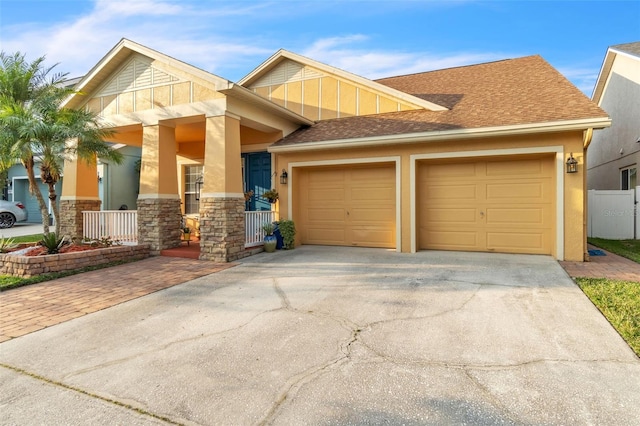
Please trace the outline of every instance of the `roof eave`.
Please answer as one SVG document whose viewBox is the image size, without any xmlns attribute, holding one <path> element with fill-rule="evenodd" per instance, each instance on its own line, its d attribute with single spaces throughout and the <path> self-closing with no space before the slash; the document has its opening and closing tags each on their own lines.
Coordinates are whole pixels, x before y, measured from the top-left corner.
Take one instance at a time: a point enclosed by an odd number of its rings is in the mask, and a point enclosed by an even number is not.
<svg viewBox="0 0 640 426">
<path fill-rule="evenodd" d="M 503 126 L 423 132 L 417 133 L 346 139 L 342 139 L 277 146 L 272 145 L 268 148 L 268 152 L 279 153 L 332 149 L 366 147 L 415 143 L 444 141 L 463 138 L 467 139 L 539 133 L 544 133 L 605 128 L 611 126 L 611 119 L 607 117 L 585 119 Z"/>
</svg>

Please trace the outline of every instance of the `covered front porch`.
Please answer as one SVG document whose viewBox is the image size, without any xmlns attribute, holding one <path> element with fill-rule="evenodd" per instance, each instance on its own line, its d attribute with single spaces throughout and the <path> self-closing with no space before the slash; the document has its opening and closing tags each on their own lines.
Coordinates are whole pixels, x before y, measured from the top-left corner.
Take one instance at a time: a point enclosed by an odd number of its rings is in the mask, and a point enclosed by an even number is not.
<svg viewBox="0 0 640 426">
<path fill-rule="evenodd" d="M 264 191 L 274 188 L 282 193 L 286 187 L 281 187 L 271 155 L 267 153 L 268 146 L 303 125 L 311 125 L 311 121 L 259 96 L 248 89 L 124 39 L 76 86 L 87 96 L 75 95 L 66 103 L 67 107 L 92 109 L 104 118 L 104 126 L 115 131 L 108 141 L 141 148 L 140 176 L 135 217 L 136 242 L 150 245 L 152 255 L 181 244 L 183 216 L 197 223 L 200 239 L 200 259 L 222 262 L 234 261 L 246 255 L 245 244 L 259 244 L 247 238 L 258 238 L 260 233 L 247 217 L 246 210 L 265 210 L 275 218 L 279 204 L 269 205 L 257 200 Z M 99 197 L 96 165 L 70 160 L 65 162 L 64 179 L 60 204 L 61 232 L 70 236 L 84 236 L 88 230 L 82 212 L 101 211 L 101 201 Z M 244 194 L 251 190 L 255 198 L 247 202 Z"/>
</svg>

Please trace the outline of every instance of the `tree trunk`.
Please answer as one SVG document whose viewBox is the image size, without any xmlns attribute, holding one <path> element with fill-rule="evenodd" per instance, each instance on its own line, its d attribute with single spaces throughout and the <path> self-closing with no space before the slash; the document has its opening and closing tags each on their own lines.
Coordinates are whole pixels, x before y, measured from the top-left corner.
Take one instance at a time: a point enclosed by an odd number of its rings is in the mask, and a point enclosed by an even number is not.
<svg viewBox="0 0 640 426">
<path fill-rule="evenodd" d="M 59 219 L 59 209 L 57 205 L 57 196 L 55 188 L 56 183 L 55 181 L 52 183 L 48 183 L 49 191 L 49 198 L 52 210 L 53 219 L 55 224 L 55 230 L 56 236 L 60 236 L 60 227 L 58 217 Z"/>
<path fill-rule="evenodd" d="M 43 196 L 39 189 L 38 185 L 35 178 L 34 169 L 34 160 L 32 155 L 27 160 L 23 160 L 23 164 L 26 170 L 29 183 L 29 192 L 37 199 L 40 209 L 42 217 L 43 229 L 43 234 L 48 235 L 50 231 L 49 228 L 49 216 L 48 209 Z"/>
</svg>

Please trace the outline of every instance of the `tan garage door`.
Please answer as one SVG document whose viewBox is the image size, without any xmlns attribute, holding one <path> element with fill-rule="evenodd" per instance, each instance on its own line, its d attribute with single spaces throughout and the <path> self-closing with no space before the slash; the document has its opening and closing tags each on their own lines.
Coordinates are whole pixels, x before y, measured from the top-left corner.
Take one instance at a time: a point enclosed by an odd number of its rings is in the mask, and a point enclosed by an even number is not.
<svg viewBox="0 0 640 426">
<path fill-rule="evenodd" d="M 297 195 L 299 222 L 298 230 L 303 244 L 396 248 L 395 165 L 354 166 L 335 168 L 304 168 L 299 175 Z"/>
<path fill-rule="evenodd" d="M 452 161 L 419 163 L 417 179 L 417 208 L 419 249 L 489 251 L 513 253 L 552 254 L 555 228 L 555 194 L 554 161 L 552 156 L 534 158 L 526 157 L 503 159 L 485 159 L 481 161 Z"/>
</svg>

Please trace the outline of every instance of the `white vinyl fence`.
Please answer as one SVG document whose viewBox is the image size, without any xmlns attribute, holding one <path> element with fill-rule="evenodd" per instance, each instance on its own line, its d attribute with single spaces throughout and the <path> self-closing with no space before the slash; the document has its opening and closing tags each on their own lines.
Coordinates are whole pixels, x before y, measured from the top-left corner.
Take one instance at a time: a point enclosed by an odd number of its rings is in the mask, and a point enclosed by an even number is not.
<svg viewBox="0 0 640 426">
<path fill-rule="evenodd" d="M 640 239 L 640 216 L 637 202 L 640 201 L 640 185 L 633 190 L 588 190 L 588 216 L 587 233 L 589 237 L 603 238 L 608 239 Z"/>
<path fill-rule="evenodd" d="M 124 244 L 131 245 L 136 245 L 138 236 L 137 215 L 137 210 L 111 210 L 107 211 L 83 211 L 83 238 L 94 240 L 98 240 L 107 237 L 114 241 L 119 241 Z"/>
<path fill-rule="evenodd" d="M 255 247 L 263 244 L 264 234 L 262 227 L 265 223 L 271 223 L 277 220 L 277 216 L 275 211 L 245 211 L 245 247 Z"/>
</svg>

